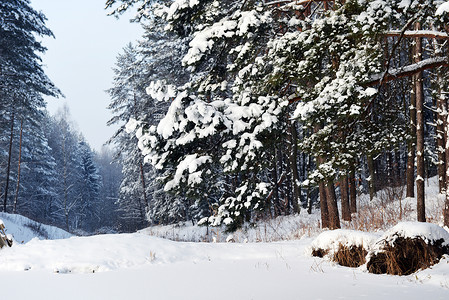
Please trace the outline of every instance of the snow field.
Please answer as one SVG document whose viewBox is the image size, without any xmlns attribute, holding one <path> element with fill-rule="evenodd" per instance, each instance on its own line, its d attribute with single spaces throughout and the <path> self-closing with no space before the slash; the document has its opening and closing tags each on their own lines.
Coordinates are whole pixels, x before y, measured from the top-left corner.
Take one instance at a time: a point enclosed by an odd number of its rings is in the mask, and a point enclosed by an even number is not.
<svg viewBox="0 0 449 300">
<path fill-rule="evenodd" d="M 354 268 L 342 267 L 331 261 L 310 256 L 310 246 L 338 247 L 338 243 L 372 245 L 391 227 L 390 222 L 399 222 L 398 202 L 388 201 L 380 194 L 371 202 L 364 196 L 360 197 L 360 212 L 352 223 L 342 222 L 344 229 L 333 231 L 323 231 L 319 229 L 319 210 L 310 215 L 303 209 L 299 216 L 287 216 L 246 226 L 233 234 L 234 243 L 178 242 L 160 238 L 156 235 L 176 240 L 197 241 L 224 241 L 230 237 L 220 228 L 210 228 L 207 236 L 207 228 L 185 224 L 151 227 L 134 234 L 99 235 L 88 237 L 74 237 L 61 230 L 36 224 L 30 227 L 45 228 L 47 237 L 32 238 L 36 233 L 27 226 L 31 221 L 20 216 L 0 214 L 8 232 L 14 234 L 16 240 L 24 240 L 24 244 L 17 242 L 13 247 L 0 250 L 0 279 L 2 290 L 0 299 L 35 299 L 39 300 L 64 299 L 224 299 L 256 299 L 260 300 L 287 299 L 427 299 L 447 299 L 449 294 L 449 256 L 444 256 L 439 264 L 407 276 L 376 275 L 368 273 L 365 266 Z M 397 228 L 407 236 L 418 236 L 423 235 L 447 238 L 448 233 L 436 225 L 409 223 L 399 223 Z M 440 220 L 441 200 L 431 179 L 426 204 L 429 220 L 436 223 Z M 402 199 L 402 221 L 415 220 L 415 199 Z M 384 223 L 375 224 L 377 229 L 367 232 L 356 231 L 364 217 L 383 218 Z M 367 212 L 382 211 L 383 217 Z M 371 225 L 361 229 L 373 229 Z M 64 238 L 59 240 L 39 240 Z"/>
<path fill-rule="evenodd" d="M 66 239 L 57 241 L 42 241 L 34 240 L 24 245 L 18 245 L 0 253 L 0 279 L 2 283 L 2 299 L 164 299 L 363 299 L 420 299 L 425 296 L 431 299 L 447 299 L 449 266 L 447 258 L 430 270 L 419 272 L 417 276 L 404 276 L 372 275 L 360 268 L 354 269 L 337 266 L 329 261 L 304 255 L 306 248 L 311 242 L 310 237 L 299 241 L 272 243 L 192 243 L 174 242 L 138 234 L 120 234 Z M 28 272 L 21 270 L 23 266 L 31 267 Z"/>
</svg>

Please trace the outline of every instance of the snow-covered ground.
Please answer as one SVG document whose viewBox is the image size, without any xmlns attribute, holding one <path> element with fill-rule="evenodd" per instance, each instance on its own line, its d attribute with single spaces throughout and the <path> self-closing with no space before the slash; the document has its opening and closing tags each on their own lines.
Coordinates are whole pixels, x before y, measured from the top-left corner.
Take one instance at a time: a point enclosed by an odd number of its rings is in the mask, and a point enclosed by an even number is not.
<svg viewBox="0 0 449 300">
<path fill-rule="evenodd" d="M 74 237 L 62 240 L 37 240 L 0 251 L 0 267 L 1 299 L 189 299 L 383 299 L 447 299 L 449 292 L 449 258 L 444 259 L 430 270 L 419 272 L 414 275 L 401 277 L 369 274 L 363 268 L 353 269 L 338 266 L 328 261 L 306 255 L 306 248 L 312 242 L 310 237 L 298 241 L 267 243 L 198 243 L 176 242 L 136 233 L 132 234 L 106 235 L 89 237 Z"/>
<path fill-rule="evenodd" d="M 36 300 L 67 299 L 214 299 L 389 299 L 449 299 L 449 256 L 444 256 L 440 263 L 429 269 L 407 276 L 375 275 L 368 273 L 365 266 L 358 268 L 341 267 L 328 260 L 310 256 L 310 247 L 318 234 L 318 213 L 309 216 L 304 212 L 298 216 L 285 217 L 246 228 L 234 234 L 235 243 L 178 242 L 154 236 L 158 235 L 177 240 L 225 240 L 229 237 L 218 228 L 206 235 L 206 228 L 193 226 L 162 226 L 131 234 L 101 235 L 89 237 L 74 237 L 56 229 L 46 228 L 48 239 L 31 239 L 32 233 L 24 233 L 18 240 L 24 240 L 25 244 L 17 243 L 11 248 L 0 249 L 0 299 L 31 299 Z M 370 205 L 377 206 L 377 211 L 383 211 L 384 215 L 371 215 L 385 220 L 396 217 L 390 215 L 400 214 L 403 221 L 413 219 L 413 201 L 409 199 L 401 201 L 402 211 L 397 210 L 398 203 L 390 203 L 380 197 L 370 204 L 366 203 L 360 206 L 370 214 Z M 25 232 L 27 221 L 18 216 L 0 214 L 10 234 Z M 370 243 L 387 228 L 373 224 L 378 227 L 372 235 L 360 234 L 360 242 Z M 428 194 L 429 212 L 438 214 L 440 198 Z M 346 229 L 340 235 L 355 237 L 350 229 L 357 229 L 360 219 L 352 224 L 343 224 Z M 439 215 L 432 215 L 431 221 L 438 223 Z M 406 222 L 401 228 L 409 228 Z M 359 244 L 358 237 L 354 242 Z M 66 239 L 53 240 L 62 237 Z"/>
<path fill-rule="evenodd" d="M 42 224 L 20 215 L 14 214 L 7 214 L 0 211 L 0 220 L 2 220 L 6 228 L 6 233 L 12 235 L 14 239 L 14 244 L 21 243 L 26 243 L 35 238 L 40 239 L 63 239 L 71 237 L 72 235 L 65 231 L 59 228 L 52 226 Z"/>
</svg>

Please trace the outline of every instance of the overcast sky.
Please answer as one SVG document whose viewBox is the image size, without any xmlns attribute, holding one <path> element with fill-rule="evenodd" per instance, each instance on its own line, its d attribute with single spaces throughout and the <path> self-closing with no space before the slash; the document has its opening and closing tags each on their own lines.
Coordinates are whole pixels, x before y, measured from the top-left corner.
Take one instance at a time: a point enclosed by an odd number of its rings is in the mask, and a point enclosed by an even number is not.
<svg viewBox="0 0 449 300">
<path fill-rule="evenodd" d="M 47 98 L 48 109 L 53 115 L 64 102 L 68 104 L 72 118 L 77 124 L 79 129 L 94 149 L 99 150 L 104 142 L 112 135 L 116 128 L 106 127 L 106 122 L 110 119 L 111 115 L 107 109 L 109 98 L 105 90 L 111 87 L 113 75 L 112 68 L 116 62 L 116 57 L 128 42 L 133 42 L 142 36 L 143 31 L 140 25 L 128 22 L 132 14 L 124 15 L 118 20 L 114 17 L 108 17 L 104 8 L 105 0 L 31 0 L 33 8 L 44 13 L 48 17 L 47 25 L 54 33 L 55 39 L 44 39 L 43 43 L 48 49 L 43 58 L 44 69 L 49 77 L 62 91 L 66 99 L 57 99 Z"/>
</svg>

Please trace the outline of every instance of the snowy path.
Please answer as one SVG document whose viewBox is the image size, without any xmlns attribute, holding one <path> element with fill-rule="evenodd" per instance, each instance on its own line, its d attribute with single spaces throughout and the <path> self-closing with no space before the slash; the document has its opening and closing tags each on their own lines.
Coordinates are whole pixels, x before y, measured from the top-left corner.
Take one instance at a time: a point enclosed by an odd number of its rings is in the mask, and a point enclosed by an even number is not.
<svg viewBox="0 0 449 300">
<path fill-rule="evenodd" d="M 449 299 L 449 261 L 445 260 L 431 270 L 404 277 L 368 274 L 362 270 L 340 267 L 321 259 L 309 257 L 303 253 L 312 240 L 277 243 L 233 244 L 179 243 L 140 234 L 121 234 L 48 241 L 33 240 L 29 243 L 0 251 L 0 265 L 1 299 L 69 299 L 227 299 L 390 299 Z"/>
</svg>

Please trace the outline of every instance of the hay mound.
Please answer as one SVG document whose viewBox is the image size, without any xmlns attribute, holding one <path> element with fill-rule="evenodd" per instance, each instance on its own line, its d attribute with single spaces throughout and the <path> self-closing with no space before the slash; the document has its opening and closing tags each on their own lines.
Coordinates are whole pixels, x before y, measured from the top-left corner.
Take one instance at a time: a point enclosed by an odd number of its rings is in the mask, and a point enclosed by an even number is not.
<svg viewBox="0 0 449 300">
<path fill-rule="evenodd" d="M 368 256 L 367 268 L 369 272 L 376 274 L 407 275 L 411 274 L 421 269 L 427 268 L 439 262 L 439 261 L 444 254 L 449 254 L 449 233 L 442 228 L 434 224 L 422 223 L 407 222 L 399 224 L 388 231 L 381 238 L 375 245 Z"/>
<path fill-rule="evenodd" d="M 366 263 L 366 256 L 369 250 L 376 240 L 377 240 L 378 236 L 369 233 L 351 230 L 347 230 L 337 229 L 339 230 L 326 231 L 322 233 L 312 242 L 310 251 L 312 256 L 314 256 L 322 258 L 326 256 L 331 260 L 338 263 L 339 265 L 351 267 L 358 267 Z"/>
<path fill-rule="evenodd" d="M 351 245 L 352 246 L 347 246 L 340 244 L 339 249 L 333 254 L 332 260 L 336 262 L 340 265 L 348 267 L 358 267 L 365 264 L 368 251 L 361 245 L 357 246 Z"/>
</svg>

